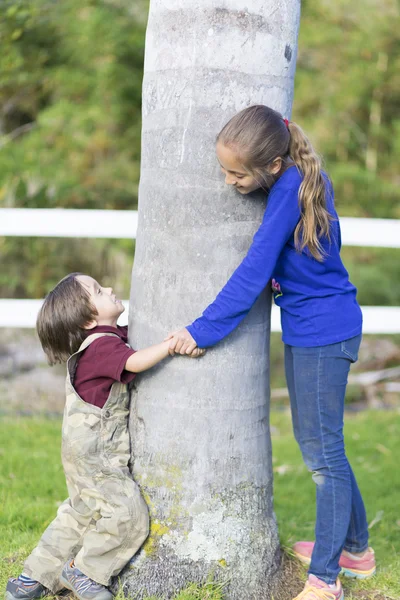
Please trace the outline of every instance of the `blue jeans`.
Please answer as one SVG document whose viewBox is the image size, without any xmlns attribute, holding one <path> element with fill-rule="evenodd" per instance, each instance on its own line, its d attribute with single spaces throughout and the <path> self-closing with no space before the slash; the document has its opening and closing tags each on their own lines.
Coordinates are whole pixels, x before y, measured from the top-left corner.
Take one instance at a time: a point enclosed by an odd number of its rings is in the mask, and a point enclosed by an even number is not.
<svg viewBox="0 0 400 600">
<path fill-rule="evenodd" d="M 285 371 L 290 398 L 294 433 L 306 465 L 313 474 L 313 479 L 316 484 L 316 509 L 315 545 L 310 565 L 309 572 L 327 583 L 334 583 L 340 571 L 339 562 L 340 555 L 343 549 L 353 552 L 361 552 L 368 547 L 368 528 L 363 501 L 352 470 L 345 454 L 343 431 L 344 403 L 347 380 L 350 364 L 357 360 L 361 339 L 361 335 L 341 342 L 325 346 L 305 348 L 285 345 Z"/>
</svg>

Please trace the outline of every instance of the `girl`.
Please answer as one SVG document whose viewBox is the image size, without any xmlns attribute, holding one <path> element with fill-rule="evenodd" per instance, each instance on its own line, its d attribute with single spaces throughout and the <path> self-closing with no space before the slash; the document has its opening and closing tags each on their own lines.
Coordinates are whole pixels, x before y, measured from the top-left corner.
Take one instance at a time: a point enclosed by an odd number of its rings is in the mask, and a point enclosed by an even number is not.
<svg viewBox="0 0 400 600">
<path fill-rule="evenodd" d="M 321 161 L 299 126 L 282 118 L 278 112 L 262 105 L 247 108 L 232 118 L 218 134 L 216 152 L 226 182 L 244 196 L 260 188 L 268 192 L 268 202 L 263 221 L 246 256 L 217 297 L 191 326 L 169 335 L 171 353 L 190 353 L 197 347 L 204 348 L 215 344 L 229 334 L 244 318 L 271 278 L 276 305 L 280 306 L 285 354 L 285 369 L 290 398 L 294 433 L 307 467 L 312 471 L 317 491 L 316 542 L 298 542 L 293 549 L 302 561 L 310 563 L 308 581 L 296 600 L 343 600 L 344 596 L 338 575 L 342 568 L 347 575 L 366 578 L 375 572 L 374 553 L 368 546 L 368 530 L 364 504 L 353 473 L 345 454 L 343 435 L 344 398 L 350 364 L 357 360 L 362 328 L 362 314 L 356 299 L 356 289 L 351 283 L 340 257 L 341 238 L 338 217 L 335 210 L 331 182 L 321 168 Z"/>
<path fill-rule="evenodd" d="M 148 534 L 148 513 L 146 505 L 129 471 L 130 445 L 128 426 L 129 414 L 129 396 L 128 385 L 137 373 L 150 369 L 168 356 L 168 341 L 134 352 L 127 343 L 127 327 L 117 327 L 117 320 L 125 309 L 111 288 L 102 286 L 90 276 L 74 272 L 61 280 L 45 299 L 37 319 L 37 328 L 39 337 L 50 364 L 67 361 L 66 400 L 62 429 L 62 460 L 67 482 L 69 497 L 59 508 L 56 517 L 44 533 L 37 546 L 26 560 L 22 574 L 9 580 L 6 589 L 6 600 L 33 600 L 66 588 L 72 591 L 79 600 L 112 600 L 113 596 L 108 586 L 112 577 L 117 575 L 141 546 Z M 202 351 L 196 349 L 192 357 L 202 356 Z"/>
</svg>

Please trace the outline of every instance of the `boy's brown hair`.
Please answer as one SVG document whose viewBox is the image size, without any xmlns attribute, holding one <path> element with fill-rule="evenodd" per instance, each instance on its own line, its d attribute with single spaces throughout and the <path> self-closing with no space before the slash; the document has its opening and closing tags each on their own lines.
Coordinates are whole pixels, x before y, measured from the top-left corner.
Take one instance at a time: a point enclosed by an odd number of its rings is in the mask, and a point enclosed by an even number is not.
<svg viewBox="0 0 400 600">
<path fill-rule="evenodd" d="M 86 325 L 93 321 L 97 313 L 96 309 L 91 303 L 89 294 L 76 278 L 80 273 L 72 273 L 63 278 L 45 298 L 44 302 L 38 314 L 36 325 L 38 335 L 43 349 L 50 365 L 66 362 L 71 355 L 78 350 L 87 334 Z"/>
</svg>

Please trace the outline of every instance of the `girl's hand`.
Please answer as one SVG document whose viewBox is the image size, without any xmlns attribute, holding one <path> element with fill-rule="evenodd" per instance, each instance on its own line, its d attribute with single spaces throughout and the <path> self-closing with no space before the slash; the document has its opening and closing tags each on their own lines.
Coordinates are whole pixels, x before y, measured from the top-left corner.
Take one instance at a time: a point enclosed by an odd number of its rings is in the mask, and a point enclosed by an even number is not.
<svg viewBox="0 0 400 600">
<path fill-rule="evenodd" d="M 206 353 L 206 349 L 202 349 L 197 347 L 192 351 L 192 353 L 187 356 L 190 358 L 198 358 L 202 356 Z"/>
<path fill-rule="evenodd" d="M 191 335 L 186 328 L 181 329 L 181 330 L 171 333 L 166 337 L 164 341 L 170 340 L 169 349 L 169 353 L 171 356 L 175 353 L 178 353 L 182 355 L 186 354 L 191 355 L 193 351 L 197 348 L 197 344 Z"/>
</svg>

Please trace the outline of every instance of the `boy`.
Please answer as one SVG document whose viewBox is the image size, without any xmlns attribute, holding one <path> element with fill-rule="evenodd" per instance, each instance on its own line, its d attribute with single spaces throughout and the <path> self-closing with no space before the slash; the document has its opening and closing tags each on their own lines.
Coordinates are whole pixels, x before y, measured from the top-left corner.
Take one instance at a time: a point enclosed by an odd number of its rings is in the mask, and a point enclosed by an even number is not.
<svg viewBox="0 0 400 600">
<path fill-rule="evenodd" d="M 113 596 L 107 587 L 112 577 L 118 574 L 140 547 L 148 535 L 148 511 L 139 489 L 129 472 L 130 448 L 128 425 L 129 413 L 129 394 L 127 385 L 134 379 L 136 373 L 147 370 L 168 356 L 168 341 L 135 352 L 127 345 L 127 328 L 117 327 L 117 320 L 125 309 L 121 301 L 116 298 L 111 288 L 104 288 L 90 276 L 74 273 L 61 280 L 45 299 L 37 319 L 37 332 L 50 364 L 67 361 L 66 400 L 62 429 L 62 457 L 69 497 L 59 508 L 56 517 L 46 530 L 38 544 L 26 561 L 21 575 L 8 581 L 6 592 L 6 600 L 32 600 L 67 587 L 81 600 L 111 600 Z M 205 352 L 197 349 L 191 357 L 200 356 Z"/>
</svg>

